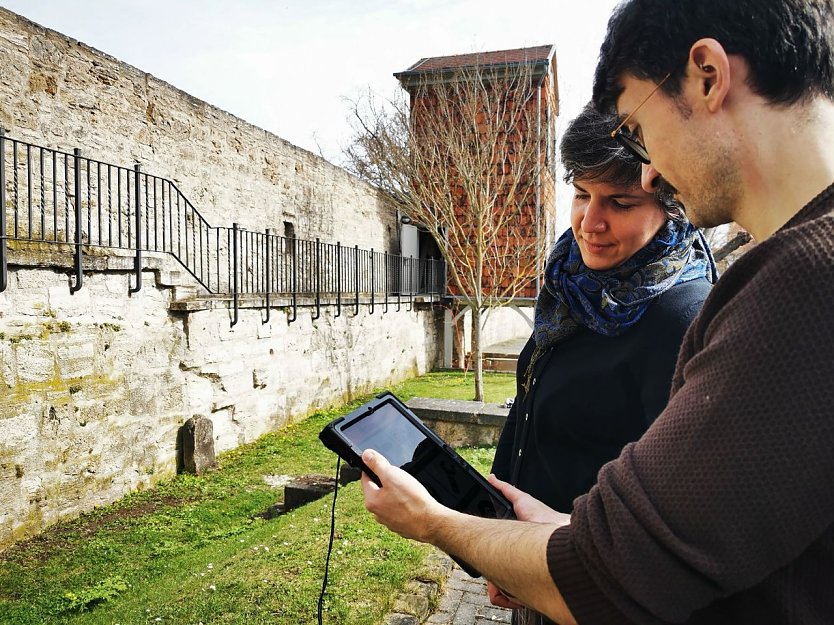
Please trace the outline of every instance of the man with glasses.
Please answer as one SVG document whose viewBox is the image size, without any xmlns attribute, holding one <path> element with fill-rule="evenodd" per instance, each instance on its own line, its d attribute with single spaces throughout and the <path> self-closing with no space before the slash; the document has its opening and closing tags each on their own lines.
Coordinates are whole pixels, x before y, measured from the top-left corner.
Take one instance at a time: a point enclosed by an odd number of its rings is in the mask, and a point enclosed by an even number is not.
<svg viewBox="0 0 834 625">
<path fill-rule="evenodd" d="M 369 465 L 382 480 L 382 489 L 364 479 L 366 505 L 384 524 L 405 535 L 427 541 L 463 558 L 516 598 L 560 623 L 805 624 L 834 624 L 834 329 L 834 7 L 830 0 L 628 0 L 612 16 L 595 76 L 594 102 L 600 110 L 616 110 L 623 121 L 611 134 L 643 161 L 642 183 L 647 192 L 662 184 L 675 188 L 694 224 L 709 227 L 734 221 L 749 231 L 759 244 L 733 265 L 718 282 L 683 341 L 668 406 L 643 437 L 600 471 L 596 487 L 576 500 L 569 524 L 561 527 L 527 495 L 506 488 L 520 518 L 541 523 L 488 521 L 457 515 L 435 504 L 415 483 L 369 451 Z"/>
</svg>

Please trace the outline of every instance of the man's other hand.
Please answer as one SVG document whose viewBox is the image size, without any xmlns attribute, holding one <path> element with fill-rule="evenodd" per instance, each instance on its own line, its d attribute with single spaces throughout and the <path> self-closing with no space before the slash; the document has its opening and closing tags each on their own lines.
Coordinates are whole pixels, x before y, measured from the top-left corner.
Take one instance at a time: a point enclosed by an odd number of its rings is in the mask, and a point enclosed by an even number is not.
<svg viewBox="0 0 834 625">
<path fill-rule="evenodd" d="M 487 591 L 488 597 L 491 603 L 499 607 L 513 609 L 518 609 L 524 607 L 522 604 L 518 603 L 514 600 L 499 587 L 491 581 L 487 581 Z"/>
<path fill-rule="evenodd" d="M 547 523 L 562 526 L 570 523 L 570 515 L 556 511 L 530 495 L 490 474 L 488 478 L 489 483 L 501 492 L 512 504 L 517 520 L 539 523 Z"/>
</svg>

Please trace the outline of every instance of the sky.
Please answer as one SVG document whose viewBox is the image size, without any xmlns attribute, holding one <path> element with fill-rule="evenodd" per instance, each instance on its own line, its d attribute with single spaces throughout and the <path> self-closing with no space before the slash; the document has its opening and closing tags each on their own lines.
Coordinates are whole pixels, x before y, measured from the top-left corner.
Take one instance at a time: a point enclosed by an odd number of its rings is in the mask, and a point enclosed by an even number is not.
<svg viewBox="0 0 834 625">
<path fill-rule="evenodd" d="M 349 102 L 371 89 L 382 96 L 392 96 L 398 87 L 393 75 L 425 57 L 551 44 L 556 44 L 563 119 L 570 119 L 590 97 L 591 77 L 608 17 L 616 2 L 607 0 L 202 0 L 0 0 L 0 6 L 102 51 L 339 165 L 343 148 L 350 142 Z"/>
</svg>

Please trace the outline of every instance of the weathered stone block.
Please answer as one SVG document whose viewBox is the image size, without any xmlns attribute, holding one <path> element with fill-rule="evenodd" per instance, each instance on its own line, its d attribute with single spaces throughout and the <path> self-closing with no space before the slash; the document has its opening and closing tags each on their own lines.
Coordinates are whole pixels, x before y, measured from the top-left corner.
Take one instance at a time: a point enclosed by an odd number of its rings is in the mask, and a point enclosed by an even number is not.
<svg viewBox="0 0 834 625">
<path fill-rule="evenodd" d="M 57 344 L 57 361 L 62 379 L 78 378 L 91 375 L 94 371 L 96 351 L 96 337 L 89 335 L 69 338 L 64 336 Z"/>
<path fill-rule="evenodd" d="M 508 408 L 500 405 L 473 401 L 424 398 L 412 398 L 406 405 L 423 421 L 448 443 L 453 446 L 470 445 L 492 445 L 496 444 L 509 412 Z"/>
<path fill-rule="evenodd" d="M 43 382 L 52 378 L 55 374 L 55 355 L 39 341 L 27 340 L 16 345 L 15 351 L 17 363 L 17 375 L 19 380 L 23 382 Z"/>
<path fill-rule="evenodd" d="M 355 481 L 358 481 L 361 477 L 361 470 L 353 467 L 344 462 L 340 467 L 339 483 L 343 486 Z"/>
<path fill-rule="evenodd" d="M 403 613 L 415 615 L 421 620 L 428 615 L 429 609 L 429 602 L 427 597 L 422 594 L 404 594 L 399 596 L 394 606 L 394 610 L 399 613 Z"/>
<path fill-rule="evenodd" d="M 394 613 L 387 616 L 383 624 L 384 625 L 420 625 L 420 620 L 415 616 L 406 614 Z"/>
<path fill-rule="evenodd" d="M 12 387 L 15 383 L 15 371 L 14 354 L 11 345 L 4 340 L 0 340 L 0 390 L 4 390 L 4 387 Z"/>
<path fill-rule="evenodd" d="M 182 471 L 200 475 L 216 465 L 213 432 L 213 425 L 211 420 L 201 415 L 196 415 L 187 421 L 180 430 L 181 436 Z"/>
</svg>

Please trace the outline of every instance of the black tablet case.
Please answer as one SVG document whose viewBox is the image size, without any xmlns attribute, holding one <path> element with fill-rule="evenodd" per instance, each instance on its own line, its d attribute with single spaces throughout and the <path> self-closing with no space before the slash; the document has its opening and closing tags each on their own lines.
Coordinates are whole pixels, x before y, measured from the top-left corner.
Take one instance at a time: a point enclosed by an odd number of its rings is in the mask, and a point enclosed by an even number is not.
<svg viewBox="0 0 834 625">
<path fill-rule="evenodd" d="M 379 485 L 379 479 L 362 462 L 361 453 L 371 447 L 386 457 L 390 463 L 403 469 L 415 477 L 437 501 L 460 512 L 488 518 L 514 518 L 512 506 L 506 498 L 423 422 L 393 394 L 386 391 L 347 415 L 333 420 L 318 435 L 325 446 L 336 453 L 352 466 L 362 470 Z M 456 560 L 473 578 L 480 575 L 473 567 Z"/>
</svg>

